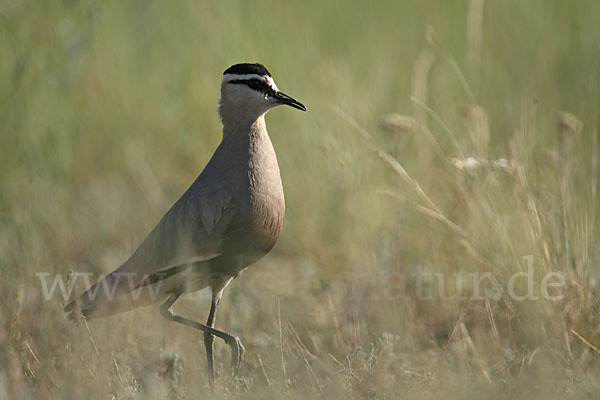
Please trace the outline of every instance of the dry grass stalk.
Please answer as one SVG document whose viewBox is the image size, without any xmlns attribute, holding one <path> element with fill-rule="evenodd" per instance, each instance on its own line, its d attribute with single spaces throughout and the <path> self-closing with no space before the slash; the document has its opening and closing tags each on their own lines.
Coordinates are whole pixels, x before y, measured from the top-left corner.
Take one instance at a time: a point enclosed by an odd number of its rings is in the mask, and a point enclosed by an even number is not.
<svg viewBox="0 0 600 400">
<path fill-rule="evenodd" d="M 95 352 L 97 356 L 100 356 L 100 354 L 94 338 L 90 330 L 87 322 L 85 318 L 82 319 L 82 320 L 89 338 Z"/>
<path fill-rule="evenodd" d="M 257 354 L 257 359 L 263 375 L 268 386 L 272 385 L 271 384 L 271 380 L 269 378 L 263 362 L 261 356 L 260 358 L 260 354 Z"/>
<path fill-rule="evenodd" d="M 346 346 L 342 338 L 339 322 L 335 310 L 332 299 L 328 290 L 325 287 L 324 293 L 329 311 L 331 315 L 336 335 L 336 339 L 339 345 L 342 349 L 346 349 Z"/>
<path fill-rule="evenodd" d="M 600 354 L 600 349 L 596 346 L 590 342 L 577 332 L 573 329 L 571 327 L 570 332 L 570 333 L 583 343 L 584 345 L 596 353 L 596 354 Z"/>
<path fill-rule="evenodd" d="M 362 137 L 364 139 L 370 142 L 371 140 L 371 136 L 368 131 L 367 131 L 358 124 L 357 121 L 348 114 L 340 107 L 337 105 L 333 106 L 334 111 L 349 123 Z"/>
<path fill-rule="evenodd" d="M 562 157 L 565 164 L 572 157 L 576 147 L 577 142 L 581 140 L 581 133 L 583 125 L 580 119 L 572 113 L 567 111 L 560 111 L 558 114 L 557 120 L 559 140 L 559 153 Z M 564 168 L 567 173 L 569 168 Z"/>
<path fill-rule="evenodd" d="M 34 360 L 38 363 L 40 363 L 40 361 L 36 354 L 31 347 L 28 341 L 26 341 L 25 344 L 28 350 L 32 356 Z"/>
<path fill-rule="evenodd" d="M 443 216 L 441 211 L 423 190 L 418 182 L 412 179 L 401 164 L 392 156 L 386 152 L 382 150 L 378 150 L 378 155 L 392 167 L 413 189 L 418 195 L 427 205 L 431 209 L 436 213 Z"/>
<path fill-rule="evenodd" d="M 433 145 L 437 153 L 441 158 L 445 159 L 446 155 L 433 135 L 426 126 L 422 125 L 414 118 L 410 116 L 393 113 L 384 115 L 379 118 L 379 128 L 389 133 L 406 132 L 414 132 L 424 134 Z"/>
<path fill-rule="evenodd" d="M 473 154 L 479 157 L 487 157 L 489 150 L 489 144 L 490 136 L 489 123 L 487 114 L 483 108 L 477 105 L 470 104 L 464 106 L 462 110 L 463 119 L 463 123 L 473 146 Z"/>
<path fill-rule="evenodd" d="M 468 331 L 464 322 L 460 321 L 459 324 L 459 328 L 462 336 L 467 345 L 475 357 L 475 358 L 483 376 L 485 377 L 489 384 L 494 384 L 486 368 L 482 357 L 477 350 L 475 345 Z"/>
<path fill-rule="evenodd" d="M 592 156 L 591 191 L 592 203 L 593 205 L 597 204 L 597 186 L 598 164 L 598 132 L 597 121 L 594 121 L 593 132 Z M 592 229 L 595 229 L 596 213 L 596 207 L 592 207 Z"/>
<path fill-rule="evenodd" d="M 491 307 L 489 300 L 489 299 L 486 295 L 485 300 L 485 304 L 486 312 L 490 326 L 493 336 L 498 342 L 500 338 L 499 334 Z"/>
<path fill-rule="evenodd" d="M 480 69 L 482 48 L 483 27 L 484 5 L 484 0 L 470 0 L 468 5 L 467 14 L 467 55 L 466 55 L 469 72 L 473 77 Z"/>
<path fill-rule="evenodd" d="M 280 357 L 283 377 L 285 387 L 289 394 L 288 380 L 287 375 L 285 363 L 283 349 L 283 335 L 282 331 L 281 312 L 280 299 L 278 296 L 277 301 L 278 324 L 279 330 Z"/>
<path fill-rule="evenodd" d="M 427 48 L 422 50 L 415 62 L 413 68 L 411 91 L 411 96 L 425 104 L 427 102 L 428 80 L 429 73 L 435 60 L 435 54 L 432 49 Z M 417 121 L 424 126 L 427 126 L 427 117 L 422 108 L 415 107 L 414 112 Z"/>
<path fill-rule="evenodd" d="M 310 358 L 311 362 L 318 358 L 313 354 L 310 351 L 300 337 L 297 331 L 291 323 L 287 322 L 285 326 L 288 336 L 294 340 L 289 344 L 294 346 L 297 353 L 302 355 L 303 358 Z"/>
<path fill-rule="evenodd" d="M 464 313 L 465 308 L 469 301 L 467 298 L 462 304 L 460 308 L 456 318 L 455 323 L 451 332 L 447 339 L 447 340 L 442 349 L 442 352 L 445 352 L 447 350 L 448 346 L 455 334 L 457 330 L 457 328 L 460 322 L 462 322 L 462 318 Z"/>
<path fill-rule="evenodd" d="M 375 150 L 380 157 L 396 171 L 426 205 L 415 204 L 417 210 L 442 222 L 454 232 L 460 236 L 459 243 L 466 249 L 468 253 L 490 276 L 490 282 L 497 291 L 502 294 L 502 301 L 506 307 L 508 315 L 513 314 L 520 323 L 520 319 L 514 312 L 513 306 L 505 295 L 505 290 L 497 278 L 492 263 L 474 245 L 468 233 L 461 227 L 448 218 L 444 214 L 424 191 L 419 183 L 410 176 L 398 160 L 386 152 L 378 148 L 369 140 L 372 136 L 353 119 L 339 107 L 336 107 L 338 113 L 356 129 L 367 142 L 368 148 Z M 528 186 L 524 169 L 514 161 L 509 162 L 503 159 L 482 162 L 490 167 L 506 169 L 512 173 L 520 173 L 524 186 Z M 529 207 L 532 212 L 539 237 L 541 238 L 541 222 L 534 202 L 528 190 L 527 195 Z M 455 138 L 451 131 L 433 110 L 423 104 L 422 106 L 429 110 L 446 130 L 451 139 Z M 462 154 L 458 143 L 454 141 L 458 152 Z M 389 194 L 388 191 L 377 191 L 383 194 Z M 493 331 L 495 326 L 495 321 L 491 321 Z M 499 336 L 496 326 L 495 336 Z M 397 193 L 392 196 L 398 198 Z"/>
<path fill-rule="evenodd" d="M 381 129 L 391 133 L 395 132 L 404 131 L 415 131 L 419 129 L 419 124 L 414 118 L 410 116 L 393 113 L 384 115 L 379 118 L 379 126 Z"/>
<path fill-rule="evenodd" d="M 311 385 L 313 388 L 315 395 L 318 395 L 323 392 L 323 390 L 319 382 L 318 378 L 317 378 L 313 369 L 307 359 L 303 354 L 302 356 L 303 360 L 307 369 L 309 373 Z"/>
<path fill-rule="evenodd" d="M 450 161 L 453 166 L 459 170 L 464 170 L 470 172 L 475 172 L 483 169 L 502 170 L 510 174 L 515 172 L 514 162 L 502 158 L 494 160 L 476 157 L 469 157 L 465 158 L 451 158 Z"/>
<path fill-rule="evenodd" d="M 583 125 L 580 119 L 572 113 L 567 111 L 560 111 L 558 115 L 558 125 L 562 135 L 580 135 Z"/>
<path fill-rule="evenodd" d="M 351 117 L 338 106 L 335 106 L 335 110 L 358 131 L 367 142 L 368 148 L 372 149 L 398 173 L 413 189 L 421 199 L 425 202 L 428 207 L 424 207 L 417 204 L 416 206 L 418 210 L 443 222 L 455 232 L 461 236 L 460 243 L 467 249 L 469 253 L 477 262 L 483 266 L 492 274 L 494 287 L 504 292 L 491 270 L 489 261 L 472 245 L 472 242 L 465 230 L 445 216 L 443 213 L 424 191 L 418 182 L 412 179 L 398 160 L 372 143 L 370 139 L 372 136 Z M 460 152 L 460 147 L 456 149 Z M 506 305 L 510 308 L 510 303 Z M 451 131 L 448 132 L 452 135 Z"/>
<path fill-rule="evenodd" d="M 115 358 L 113 358 L 113 364 L 115 368 L 116 373 L 120 383 L 123 383 L 123 379 L 121 374 L 119 366 Z"/>
<path fill-rule="evenodd" d="M 417 98 L 411 95 L 411 101 L 424 110 L 437 122 L 446 134 L 452 143 L 459 157 L 464 158 L 464 154 L 460 147 L 455 135 L 450 128 L 438 114 L 432 109 L 423 102 Z"/>
</svg>

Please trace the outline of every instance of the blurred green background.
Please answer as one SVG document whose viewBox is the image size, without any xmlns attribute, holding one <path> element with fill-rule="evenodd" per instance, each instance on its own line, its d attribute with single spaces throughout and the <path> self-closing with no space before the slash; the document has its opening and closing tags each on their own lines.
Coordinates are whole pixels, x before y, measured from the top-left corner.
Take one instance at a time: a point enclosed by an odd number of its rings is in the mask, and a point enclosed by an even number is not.
<svg viewBox="0 0 600 400">
<path fill-rule="evenodd" d="M 600 3 L 592 0 L 484 1 L 206 1 L 0 1 L 0 398 L 348 398 L 355 399 L 424 398 L 598 398 L 600 324 L 598 308 L 598 121 L 600 105 Z M 220 141 L 221 126 L 216 112 L 222 70 L 237 62 L 261 62 L 268 67 L 280 88 L 308 106 L 308 114 L 278 107 L 267 115 L 269 131 L 278 155 L 286 195 L 287 213 L 283 234 L 275 250 L 227 287 L 216 326 L 241 336 L 248 352 L 241 376 L 230 377 L 228 346 L 217 342 L 217 360 L 221 374 L 214 392 L 209 391 L 202 340 L 198 332 L 166 322 L 152 307 L 89 323 L 89 329 L 66 322 L 59 293 L 45 301 L 38 272 L 67 277 L 68 271 L 107 273 L 123 262 L 201 170 Z M 506 289 L 512 275 L 528 270 L 526 256 L 532 256 L 534 300 L 517 301 Z M 204 321 L 209 304 L 206 292 L 178 302 L 178 312 Z M 563 300 L 545 301 L 540 284 L 548 272 L 562 273 L 566 285 L 551 292 Z M 474 286 L 458 277 L 488 273 L 478 300 L 467 300 Z M 520 278 L 515 290 L 522 295 L 529 287 Z"/>
</svg>

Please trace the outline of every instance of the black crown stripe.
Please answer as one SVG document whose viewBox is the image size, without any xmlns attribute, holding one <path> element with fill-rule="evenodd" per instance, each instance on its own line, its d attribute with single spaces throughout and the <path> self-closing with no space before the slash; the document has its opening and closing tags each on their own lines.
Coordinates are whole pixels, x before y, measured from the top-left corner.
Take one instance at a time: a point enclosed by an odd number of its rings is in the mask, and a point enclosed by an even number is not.
<svg viewBox="0 0 600 400">
<path fill-rule="evenodd" d="M 268 71 L 266 67 L 259 63 L 239 63 L 241 64 L 236 64 L 232 66 L 225 70 L 223 74 L 235 74 L 242 75 L 255 74 L 265 76 L 271 76 L 270 72 Z"/>
</svg>

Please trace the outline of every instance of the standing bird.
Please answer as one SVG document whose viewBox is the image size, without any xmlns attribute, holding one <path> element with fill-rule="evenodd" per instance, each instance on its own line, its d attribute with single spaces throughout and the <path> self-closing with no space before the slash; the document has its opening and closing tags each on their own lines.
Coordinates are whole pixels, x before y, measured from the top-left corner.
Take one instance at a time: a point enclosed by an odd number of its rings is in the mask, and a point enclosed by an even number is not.
<svg viewBox="0 0 600 400">
<path fill-rule="evenodd" d="M 212 381 L 216 378 L 213 352 L 214 336 L 222 339 L 232 348 L 232 366 L 236 372 L 241 365 L 244 349 L 239 338 L 214 328 L 218 305 L 225 287 L 245 269 L 270 251 L 278 239 L 282 228 L 285 208 L 284 195 L 276 155 L 267 131 L 264 116 L 273 107 L 284 104 L 306 112 L 306 106 L 278 90 L 269 71 L 261 64 L 242 63 L 231 66 L 223 74 L 219 112 L 223 127 L 223 140 L 202 172 L 189 188 L 170 209 L 127 261 L 64 307 L 65 311 L 71 319 L 103 317 L 161 301 L 160 311 L 165 318 L 203 331 L 209 374 Z M 184 293 L 199 290 L 210 286 L 212 293 L 211 306 L 206 325 L 175 314 L 170 307 Z"/>
</svg>

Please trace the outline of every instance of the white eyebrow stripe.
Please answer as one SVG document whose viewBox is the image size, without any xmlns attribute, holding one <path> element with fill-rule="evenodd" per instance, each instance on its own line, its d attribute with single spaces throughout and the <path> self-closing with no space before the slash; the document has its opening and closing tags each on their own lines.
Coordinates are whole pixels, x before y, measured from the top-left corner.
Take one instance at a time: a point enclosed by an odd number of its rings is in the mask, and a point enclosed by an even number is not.
<svg viewBox="0 0 600 400">
<path fill-rule="evenodd" d="M 279 91 L 279 90 L 274 81 L 272 77 L 268 76 L 265 77 L 267 82 L 272 88 L 273 89 L 277 92 Z"/>
</svg>

